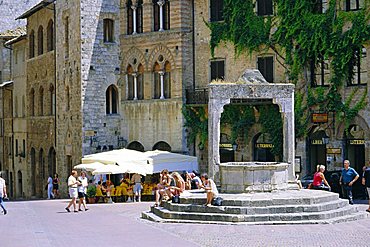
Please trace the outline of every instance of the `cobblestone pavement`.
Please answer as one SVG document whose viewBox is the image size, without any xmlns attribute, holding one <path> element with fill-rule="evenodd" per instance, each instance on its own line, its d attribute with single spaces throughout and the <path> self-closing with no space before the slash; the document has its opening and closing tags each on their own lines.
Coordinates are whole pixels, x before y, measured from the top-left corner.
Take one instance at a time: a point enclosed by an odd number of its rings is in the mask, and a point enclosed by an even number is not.
<svg viewBox="0 0 370 247">
<path fill-rule="evenodd" d="M 180 224 L 160 224 L 140 219 L 140 213 L 149 209 L 151 202 L 135 203 L 97 204 L 90 205 L 90 211 L 77 213 L 67 213 L 64 209 L 67 204 L 67 200 L 41 200 L 35 201 L 5 202 L 9 213 L 5 216 L 0 215 L 0 232 L 1 236 L 0 247 L 23 247 L 44 246 L 63 247 L 72 245 L 85 246 L 164 246 L 168 247 L 175 246 L 254 246 L 370 246 L 370 217 L 364 220 L 328 225 L 232 225 Z M 367 206 L 363 200 L 360 205 L 361 209 L 365 210 Z"/>
</svg>

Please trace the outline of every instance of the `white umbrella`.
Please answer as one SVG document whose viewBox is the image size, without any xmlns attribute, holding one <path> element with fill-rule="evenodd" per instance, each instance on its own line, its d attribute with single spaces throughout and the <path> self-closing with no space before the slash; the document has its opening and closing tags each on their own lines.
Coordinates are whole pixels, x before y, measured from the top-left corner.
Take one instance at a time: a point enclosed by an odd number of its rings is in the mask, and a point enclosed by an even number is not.
<svg viewBox="0 0 370 247">
<path fill-rule="evenodd" d="M 98 162 L 92 162 L 94 163 L 82 164 L 81 164 L 74 166 L 74 169 L 79 169 L 89 171 L 93 171 L 103 166 L 106 166 L 102 163 Z"/>
<path fill-rule="evenodd" d="M 121 174 L 126 172 L 126 170 L 118 165 L 109 164 L 100 167 L 96 169 L 92 172 L 93 175 L 102 174 Z"/>
</svg>

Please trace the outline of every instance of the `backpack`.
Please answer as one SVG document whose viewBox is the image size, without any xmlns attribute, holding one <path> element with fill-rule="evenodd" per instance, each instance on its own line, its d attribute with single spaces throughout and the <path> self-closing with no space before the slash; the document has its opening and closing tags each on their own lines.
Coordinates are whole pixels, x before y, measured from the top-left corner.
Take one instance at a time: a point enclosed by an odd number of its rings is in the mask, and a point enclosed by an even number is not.
<svg viewBox="0 0 370 247">
<path fill-rule="evenodd" d="M 212 200 L 212 205 L 215 206 L 222 206 L 222 201 L 224 200 L 220 197 L 217 197 Z"/>
</svg>

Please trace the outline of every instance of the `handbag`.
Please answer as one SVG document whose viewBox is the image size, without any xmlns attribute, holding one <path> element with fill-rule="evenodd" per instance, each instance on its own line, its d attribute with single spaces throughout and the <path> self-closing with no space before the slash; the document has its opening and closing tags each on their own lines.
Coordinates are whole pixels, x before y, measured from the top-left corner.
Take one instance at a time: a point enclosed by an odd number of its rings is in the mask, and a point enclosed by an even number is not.
<svg viewBox="0 0 370 247">
<path fill-rule="evenodd" d="M 172 198 L 172 203 L 178 203 L 176 204 L 180 203 L 180 199 L 179 195 L 174 195 Z"/>
<path fill-rule="evenodd" d="M 224 200 L 220 197 L 217 197 L 212 200 L 212 205 L 215 206 L 222 206 L 222 201 Z"/>
</svg>

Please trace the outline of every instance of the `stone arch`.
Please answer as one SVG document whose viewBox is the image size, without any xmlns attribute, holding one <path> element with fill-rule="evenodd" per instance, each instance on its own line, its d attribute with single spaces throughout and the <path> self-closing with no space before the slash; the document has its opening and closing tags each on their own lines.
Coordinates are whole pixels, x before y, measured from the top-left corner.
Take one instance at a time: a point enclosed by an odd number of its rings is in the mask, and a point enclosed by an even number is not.
<svg viewBox="0 0 370 247">
<path fill-rule="evenodd" d="M 139 151 L 144 152 L 144 150 L 145 150 L 143 145 L 139 142 L 138 141 L 134 141 L 130 143 L 129 143 L 127 147 L 127 149 L 129 149 Z"/>
<path fill-rule="evenodd" d="M 163 141 L 161 141 L 157 142 L 153 147 L 152 150 L 159 150 L 171 152 L 172 148 L 171 147 L 168 143 Z"/>
<path fill-rule="evenodd" d="M 159 61 L 162 67 L 164 67 L 165 62 L 168 61 L 173 69 L 174 67 L 175 69 L 176 65 L 175 60 L 170 50 L 165 45 L 161 44 L 157 45 L 150 55 L 148 61 L 148 65 L 151 69 L 153 65 L 154 67 L 155 62 L 157 62 L 160 55 L 162 55 L 164 59 L 163 58 L 163 62 L 161 62 Z"/>
<path fill-rule="evenodd" d="M 143 68 L 147 68 L 147 62 L 143 53 L 136 47 L 131 47 L 127 52 L 125 57 L 122 61 L 122 66 L 125 70 L 125 74 L 128 66 L 130 65 L 132 66 L 134 71 L 136 72 L 138 69 L 139 64 L 141 64 L 145 67 Z M 136 63 L 134 63 L 134 61 L 136 58 Z"/>
<path fill-rule="evenodd" d="M 370 128 L 362 116 L 357 115 L 351 123 L 351 125 L 357 125 L 360 127 L 361 127 L 365 134 L 365 138 L 368 139 L 370 139 Z M 346 127 L 344 122 L 341 122 L 338 127 L 336 133 L 336 137 L 337 139 L 341 139 L 345 138 L 345 135 Z"/>
</svg>

